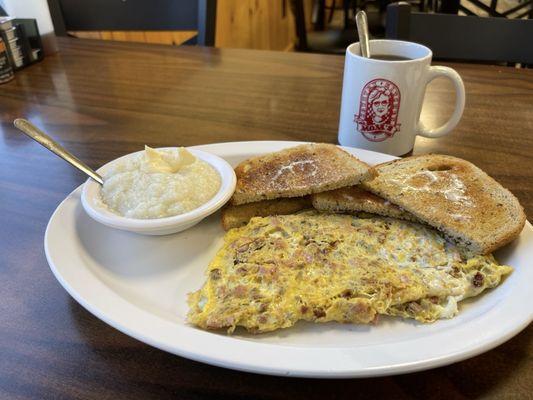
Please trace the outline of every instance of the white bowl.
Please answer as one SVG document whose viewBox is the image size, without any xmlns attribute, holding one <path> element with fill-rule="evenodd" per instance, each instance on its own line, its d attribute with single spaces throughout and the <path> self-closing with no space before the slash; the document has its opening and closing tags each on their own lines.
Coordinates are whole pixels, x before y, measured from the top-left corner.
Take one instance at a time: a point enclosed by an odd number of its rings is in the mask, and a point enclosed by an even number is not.
<svg viewBox="0 0 533 400">
<path fill-rule="evenodd" d="M 236 178 L 234 170 L 226 161 L 219 157 L 203 151 L 192 149 L 187 149 L 196 157 L 208 163 L 217 170 L 221 178 L 221 187 L 214 197 L 199 207 L 187 213 L 169 217 L 154 219 L 138 219 L 123 217 L 112 212 L 103 205 L 100 196 L 101 186 L 92 179 L 88 179 L 83 186 L 81 197 L 82 205 L 89 216 L 95 220 L 107 226 L 118 229 L 146 235 L 164 235 L 179 232 L 192 227 L 206 217 L 215 212 L 229 200 L 235 190 Z M 119 162 L 141 152 L 136 152 L 124 156 L 107 163 L 96 171 L 104 176 L 109 169 Z"/>
</svg>

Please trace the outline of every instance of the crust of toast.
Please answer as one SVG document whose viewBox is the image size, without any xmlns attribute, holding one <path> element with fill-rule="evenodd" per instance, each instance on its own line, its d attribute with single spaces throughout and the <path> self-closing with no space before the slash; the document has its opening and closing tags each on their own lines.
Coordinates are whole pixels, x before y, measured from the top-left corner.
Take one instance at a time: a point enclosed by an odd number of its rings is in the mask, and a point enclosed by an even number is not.
<svg viewBox="0 0 533 400">
<path fill-rule="evenodd" d="M 523 229 L 526 218 L 523 208 L 513 194 L 480 169 L 466 160 L 444 155 L 429 154 L 404 158 L 376 166 L 378 175 L 370 181 L 363 183 L 364 188 L 398 205 L 424 222 L 440 230 L 450 239 L 470 252 L 476 254 L 487 254 L 503 246 L 516 238 Z"/>
<path fill-rule="evenodd" d="M 222 225 L 224 230 L 228 230 L 234 228 L 243 226 L 247 224 L 252 217 L 262 217 L 274 215 L 285 215 L 295 213 L 307 208 L 311 208 L 311 202 L 309 196 L 305 197 L 284 198 L 268 200 L 240 205 L 228 205 L 222 209 Z"/>
<path fill-rule="evenodd" d="M 420 221 L 415 216 L 403 210 L 398 206 L 358 186 L 351 186 L 330 191 L 318 193 L 311 196 L 312 205 L 316 209 L 323 212 L 344 213 L 353 213 L 364 212 L 416 222 Z"/>
<path fill-rule="evenodd" d="M 305 144 L 263 156 L 253 157 L 243 162 L 236 167 L 237 185 L 231 203 L 236 205 L 283 197 L 298 197 L 357 184 L 374 176 L 373 168 L 332 144 Z"/>
</svg>

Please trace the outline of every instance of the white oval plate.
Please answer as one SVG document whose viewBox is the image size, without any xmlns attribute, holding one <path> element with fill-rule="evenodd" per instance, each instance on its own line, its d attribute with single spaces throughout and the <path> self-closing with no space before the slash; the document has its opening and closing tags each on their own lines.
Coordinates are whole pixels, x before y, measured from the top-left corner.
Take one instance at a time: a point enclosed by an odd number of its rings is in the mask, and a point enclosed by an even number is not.
<svg viewBox="0 0 533 400">
<path fill-rule="evenodd" d="M 533 273 L 529 260 L 533 259 L 533 228 L 528 222 L 519 238 L 496 254 L 499 261 L 513 266 L 516 270 L 499 287 L 463 304 L 457 317 L 427 325 L 385 317 L 375 326 L 299 323 L 293 328 L 255 336 L 238 331 L 233 336 L 203 331 L 187 324 L 185 318 L 187 312 L 186 293 L 199 289 L 204 280 L 204 271 L 220 245 L 223 233 L 218 212 L 189 230 L 173 235 L 158 237 L 142 236 L 109 228 L 92 220 L 80 205 L 80 186 L 61 203 L 51 218 L 45 234 L 45 248 L 47 259 L 55 276 L 72 297 L 97 317 L 126 334 L 155 347 L 191 359 L 223 367 L 266 374 L 306 377 L 359 377 L 378 376 L 409 372 L 442 366 L 471 357 L 497 346 L 524 329 L 533 318 L 529 297 L 532 289 Z M 195 147 L 224 158 L 232 165 L 252 156 L 280 150 L 300 142 L 244 142 L 215 144 Z M 391 160 L 392 156 L 351 148 L 344 148 L 364 161 L 374 164 Z"/>
</svg>

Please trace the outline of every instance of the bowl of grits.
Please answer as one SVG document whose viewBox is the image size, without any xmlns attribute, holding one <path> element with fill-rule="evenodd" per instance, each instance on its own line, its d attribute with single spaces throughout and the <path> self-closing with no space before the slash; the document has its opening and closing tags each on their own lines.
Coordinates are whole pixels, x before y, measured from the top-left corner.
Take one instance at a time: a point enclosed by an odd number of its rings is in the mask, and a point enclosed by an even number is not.
<svg viewBox="0 0 533 400">
<path fill-rule="evenodd" d="M 222 158 L 200 150 L 181 148 L 165 148 L 155 149 L 145 146 L 145 150 L 123 156 L 106 164 L 97 171 L 104 179 L 103 186 L 91 179 L 87 180 L 83 187 L 81 198 L 83 206 L 88 215 L 97 221 L 109 227 L 147 235 L 162 235 L 180 232 L 194 225 L 223 206 L 231 197 L 235 189 L 236 179 L 233 168 Z"/>
</svg>

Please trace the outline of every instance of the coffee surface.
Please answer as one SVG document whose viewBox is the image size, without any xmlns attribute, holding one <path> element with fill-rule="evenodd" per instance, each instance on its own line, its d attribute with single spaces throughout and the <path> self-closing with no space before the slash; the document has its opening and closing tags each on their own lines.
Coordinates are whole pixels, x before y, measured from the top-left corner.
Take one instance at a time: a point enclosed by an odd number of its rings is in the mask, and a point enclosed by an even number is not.
<svg viewBox="0 0 533 400">
<path fill-rule="evenodd" d="M 394 61 L 411 60 L 411 58 L 400 56 L 392 55 L 380 54 L 376 54 L 378 55 L 373 55 L 369 58 L 374 59 L 391 61 Z"/>
</svg>

